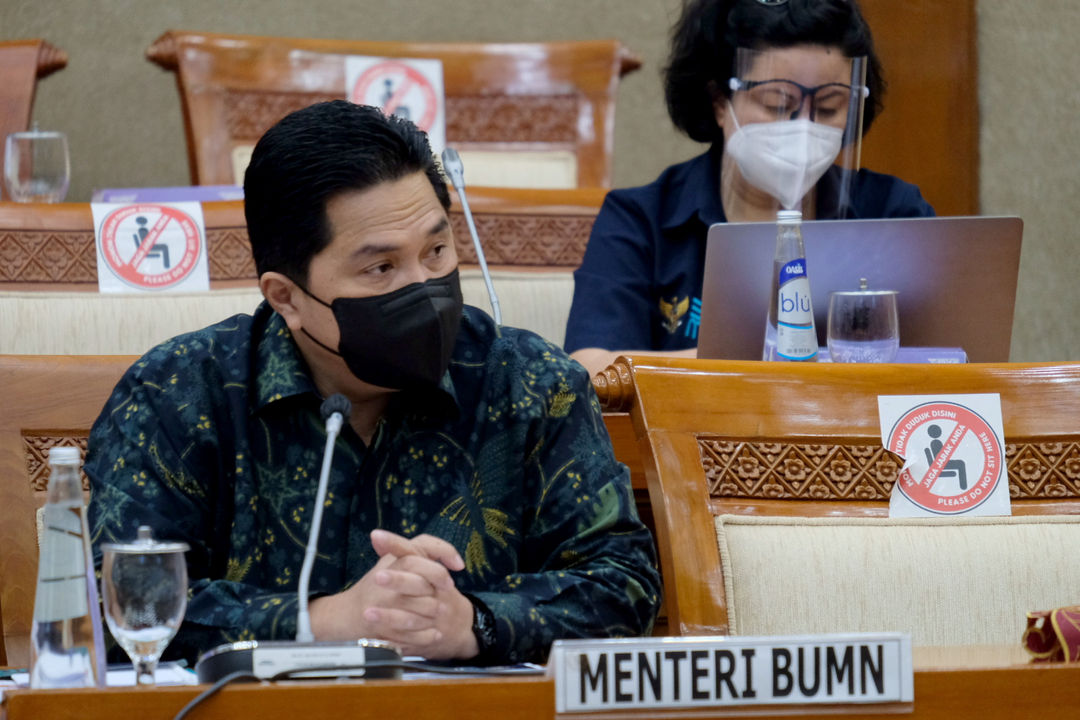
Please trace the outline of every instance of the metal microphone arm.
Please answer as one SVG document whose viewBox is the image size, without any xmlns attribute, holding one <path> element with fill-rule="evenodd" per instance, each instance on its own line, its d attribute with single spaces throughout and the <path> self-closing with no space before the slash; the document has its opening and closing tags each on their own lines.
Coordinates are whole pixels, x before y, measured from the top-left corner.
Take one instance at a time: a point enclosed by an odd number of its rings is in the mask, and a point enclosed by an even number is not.
<svg viewBox="0 0 1080 720">
<path fill-rule="evenodd" d="M 457 151 L 452 148 L 448 147 L 442 152 L 442 163 L 461 201 L 469 231 L 472 239 L 491 304 L 495 322 L 498 326 L 502 324 L 500 306 L 492 282 L 482 247 L 477 234 L 472 214 L 466 197 L 463 164 Z"/>
<path fill-rule="evenodd" d="M 320 409 L 321 414 L 326 423 L 327 438 L 307 545 L 298 584 L 298 607 L 296 640 L 300 642 L 313 642 L 314 638 L 311 628 L 308 601 L 310 579 L 317 550 L 332 458 L 336 439 L 351 411 L 351 402 L 341 394 L 334 394 L 325 400 Z"/>
</svg>

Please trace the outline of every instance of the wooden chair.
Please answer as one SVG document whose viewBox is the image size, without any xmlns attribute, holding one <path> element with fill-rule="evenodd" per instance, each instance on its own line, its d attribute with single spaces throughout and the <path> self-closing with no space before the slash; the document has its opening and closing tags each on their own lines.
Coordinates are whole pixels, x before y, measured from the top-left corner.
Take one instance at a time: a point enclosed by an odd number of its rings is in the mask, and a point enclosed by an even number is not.
<svg viewBox="0 0 1080 720">
<path fill-rule="evenodd" d="M 29 664 L 29 640 L 37 573 L 38 553 L 35 513 L 44 503 L 48 477 L 47 459 L 49 448 L 58 445 L 79 446 L 84 452 L 89 431 L 116 383 L 136 358 L 124 356 L 101 357 L 21 356 L 0 356 L 0 395 L 5 399 L 4 412 L 0 414 L 0 549 L 0 620 L 2 624 L 2 642 L 0 646 L 0 664 L 23 667 Z"/>
<path fill-rule="evenodd" d="M 0 143 L 10 133 L 24 131 L 29 128 L 37 80 L 65 67 L 67 63 L 67 54 L 42 39 L 29 39 L 0 42 Z M 6 189 L 0 187 L 0 200 L 6 199 Z M 0 161 L 4 152 L 0 145 Z"/>
<path fill-rule="evenodd" d="M 716 517 L 734 522 L 768 522 L 766 518 L 835 518 L 857 525 L 872 517 L 882 528 L 887 522 L 889 494 L 903 460 L 881 448 L 877 401 L 878 395 L 1000 393 L 1012 507 L 1014 516 L 1080 514 L 1080 436 L 1076 422 L 1080 406 L 1080 363 L 1057 365 L 840 365 L 662 359 L 643 357 L 621 358 L 593 381 L 607 412 L 629 411 L 642 456 L 655 523 L 671 634 L 723 634 L 735 630 L 729 612 L 736 568 L 723 566 Z M 1031 571 L 1052 573 L 1059 556 L 1076 555 L 1065 545 L 1031 561 Z M 1038 551 L 1001 544 L 1001 559 L 1019 551 Z M 769 567 L 753 566 L 750 578 L 771 576 Z M 881 593 L 917 593 L 918 588 L 891 587 Z M 798 567 L 800 547 L 784 550 Z M 819 576 L 809 580 L 827 588 L 833 577 Z M 782 591 L 772 602 L 798 601 Z M 1046 519 L 1076 526 L 1078 518 Z M 1017 616 L 1016 643 L 1024 621 Z M 743 620 L 756 609 L 741 607 Z M 1061 604 L 1076 604 L 1080 594 Z M 794 578 L 773 578 L 782 583 Z"/>
<path fill-rule="evenodd" d="M 178 333 L 200 327 L 236 312 L 249 312 L 260 300 L 241 202 L 204 202 L 212 294 L 148 295 L 81 294 L 97 290 L 96 255 L 92 216 L 88 203 L 44 205 L 0 203 L 0 325 L 10 324 L 9 333 L 0 337 L 0 353 L 143 352 L 157 342 Z M 500 300 L 504 324 L 531 329 L 557 344 L 562 343 L 573 290 L 572 270 L 580 263 L 593 221 L 605 194 L 603 189 L 535 190 L 477 188 L 469 194 L 474 217 Z M 464 216 L 455 198 L 450 214 L 462 268 L 462 289 L 466 302 L 491 311 Z M 47 321 L 57 326 L 45 343 L 38 343 Z M 70 338 L 56 338 L 71 330 Z"/>
<path fill-rule="evenodd" d="M 0 290 L 53 291 L 98 291 L 93 218 L 89 203 L 30 204 L 0 203 Z M 207 232 L 211 288 L 254 286 L 255 275 L 241 202 L 204 202 L 203 211 Z"/>
<path fill-rule="evenodd" d="M 605 194 L 602 189 L 530 190 L 477 187 L 468 191 L 476 226 L 490 268 L 512 271 L 536 271 L 558 269 L 570 272 L 580 264 L 592 225 Z M 0 203 L 0 290 L 48 290 L 97 291 L 97 277 L 93 221 L 89 203 L 32 204 Z M 208 238 L 211 287 L 217 288 L 251 286 L 256 279 L 241 201 L 202 203 Z M 477 260 L 465 219 L 454 192 L 450 216 L 460 260 L 466 266 L 476 265 Z"/>
<path fill-rule="evenodd" d="M 238 181 L 254 143 L 272 124 L 291 111 L 321 101 L 345 97 L 344 55 L 432 58 L 442 60 L 446 101 L 446 137 L 466 158 L 469 151 L 553 152 L 570 159 L 576 186 L 610 187 L 616 88 L 620 77 L 638 68 L 641 62 L 615 40 L 544 43 L 410 43 L 265 37 L 177 31 L 167 31 L 147 49 L 147 58 L 176 74 L 184 115 L 192 179 L 195 184 L 230 184 Z M 483 181 L 474 171 L 470 183 L 480 185 L 497 184 Z"/>
</svg>

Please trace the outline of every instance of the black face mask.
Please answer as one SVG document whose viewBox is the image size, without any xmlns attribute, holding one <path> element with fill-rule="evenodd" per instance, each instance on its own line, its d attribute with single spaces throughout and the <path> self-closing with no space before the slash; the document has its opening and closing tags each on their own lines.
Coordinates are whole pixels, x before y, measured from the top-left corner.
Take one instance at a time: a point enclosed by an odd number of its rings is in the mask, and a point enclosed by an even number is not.
<svg viewBox="0 0 1080 720">
<path fill-rule="evenodd" d="M 327 303 L 300 286 L 311 297 L 332 310 L 338 325 L 340 336 L 339 347 L 335 351 L 303 329 L 304 333 L 321 347 L 341 357 L 356 377 L 369 384 L 394 389 L 406 389 L 421 386 L 437 386 L 448 367 L 462 315 L 463 305 L 457 269 L 446 276 L 408 285 L 392 292 L 377 296 L 360 298 L 342 297 Z"/>
</svg>

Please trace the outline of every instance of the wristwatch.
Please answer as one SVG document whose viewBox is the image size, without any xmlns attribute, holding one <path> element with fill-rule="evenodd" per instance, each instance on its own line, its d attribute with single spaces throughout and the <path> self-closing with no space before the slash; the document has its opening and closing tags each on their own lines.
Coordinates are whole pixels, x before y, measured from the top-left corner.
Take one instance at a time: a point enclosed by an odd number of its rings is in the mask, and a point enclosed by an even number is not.
<svg viewBox="0 0 1080 720">
<path fill-rule="evenodd" d="M 495 646 L 496 638 L 496 626 L 494 614 L 484 603 L 474 596 L 465 594 L 474 606 L 474 612 L 472 630 L 476 639 L 478 648 L 478 659 L 485 660 Z"/>
</svg>

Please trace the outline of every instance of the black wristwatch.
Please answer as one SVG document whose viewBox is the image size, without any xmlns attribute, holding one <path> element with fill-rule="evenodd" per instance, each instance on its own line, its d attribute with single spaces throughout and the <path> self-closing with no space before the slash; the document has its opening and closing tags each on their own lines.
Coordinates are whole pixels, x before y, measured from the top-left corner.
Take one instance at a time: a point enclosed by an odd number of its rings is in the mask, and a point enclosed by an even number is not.
<svg viewBox="0 0 1080 720">
<path fill-rule="evenodd" d="M 474 596 L 465 594 L 473 605 L 474 609 L 472 628 L 478 647 L 477 659 L 482 660 L 487 659 L 495 645 L 496 639 L 496 626 L 494 614 L 484 603 Z"/>
</svg>

